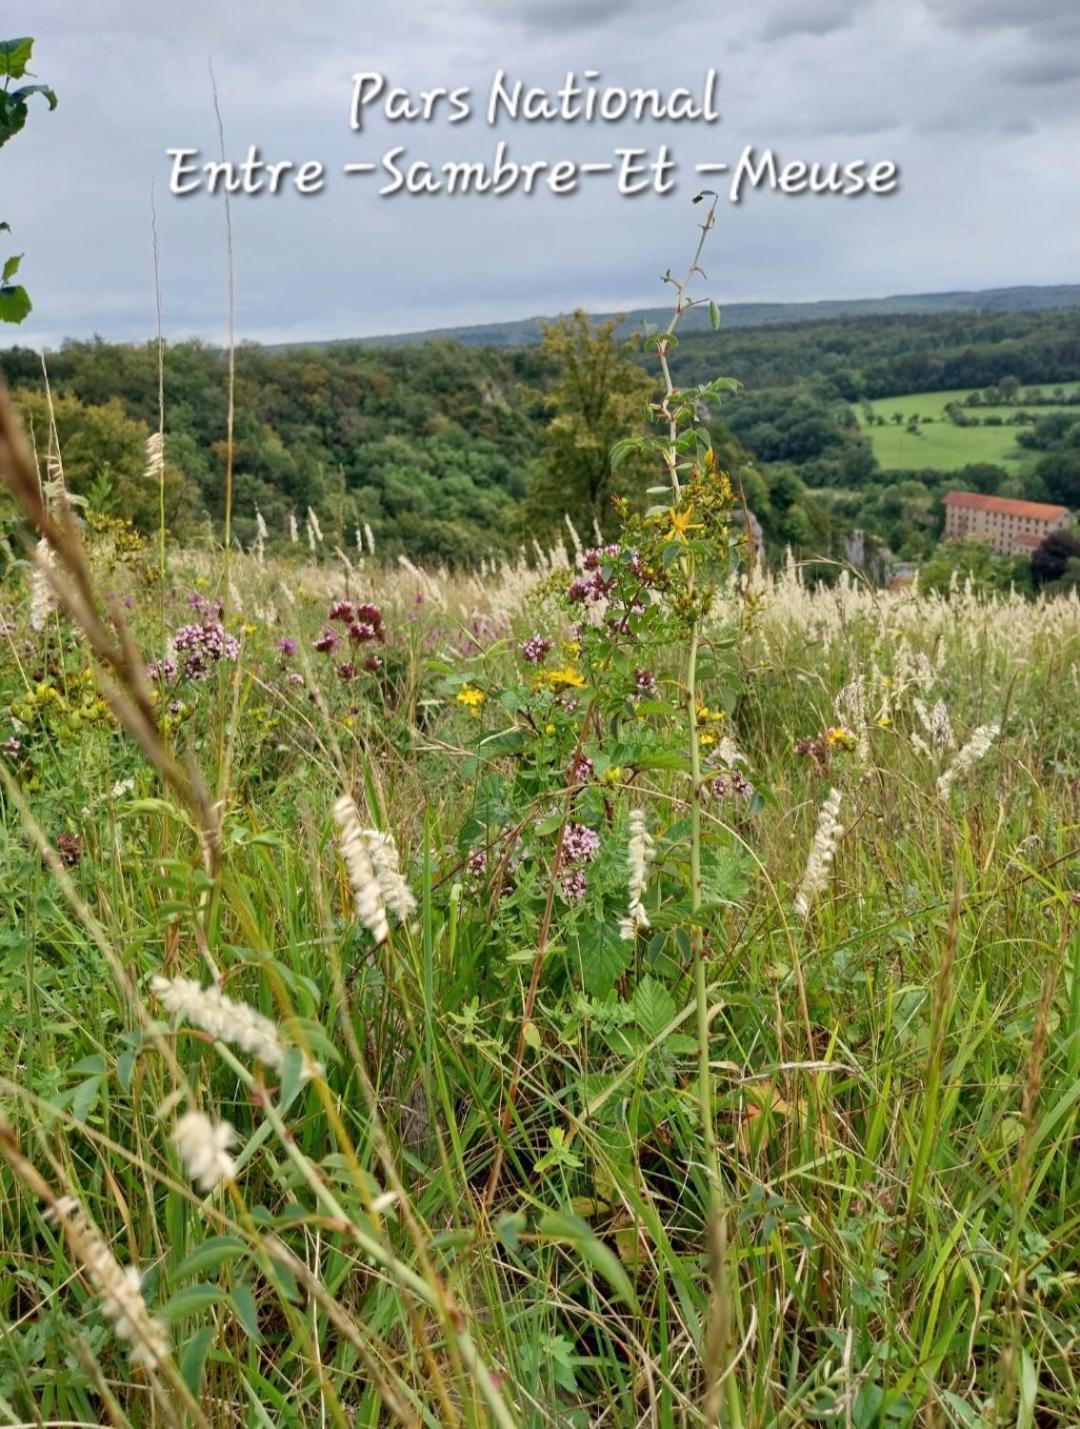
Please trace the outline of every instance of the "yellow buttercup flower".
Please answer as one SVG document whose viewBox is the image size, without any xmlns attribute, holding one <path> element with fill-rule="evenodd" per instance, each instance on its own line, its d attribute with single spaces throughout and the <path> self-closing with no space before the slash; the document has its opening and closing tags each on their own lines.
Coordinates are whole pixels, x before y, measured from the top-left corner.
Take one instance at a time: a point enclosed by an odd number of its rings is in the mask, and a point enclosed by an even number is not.
<svg viewBox="0 0 1080 1429">
<path fill-rule="evenodd" d="M 585 688 L 587 683 L 580 673 L 571 666 L 543 671 L 538 680 L 549 685 L 554 689 L 561 688 Z"/>
<path fill-rule="evenodd" d="M 456 700 L 464 705 L 472 715 L 478 716 L 482 705 L 486 697 L 482 691 L 471 685 L 465 685 L 457 693 Z"/>
<path fill-rule="evenodd" d="M 853 732 L 845 727 L 836 726 L 826 730 L 826 741 L 831 748 L 849 750 L 856 748 L 857 740 Z"/>
</svg>

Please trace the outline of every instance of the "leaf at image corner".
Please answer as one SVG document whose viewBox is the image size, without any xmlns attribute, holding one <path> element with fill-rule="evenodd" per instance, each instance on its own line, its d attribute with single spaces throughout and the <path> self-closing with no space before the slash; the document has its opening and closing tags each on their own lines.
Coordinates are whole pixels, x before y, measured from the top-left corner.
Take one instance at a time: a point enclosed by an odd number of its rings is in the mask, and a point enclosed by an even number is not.
<svg viewBox="0 0 1080 1429">
<path fill-rule="evenodd" d="M 12 323 L 21 323 L 32 310 L 32 304 L 25 288 L 20 285 L 6 285 L 0 286 L 0 321 Z"/>
</svg>

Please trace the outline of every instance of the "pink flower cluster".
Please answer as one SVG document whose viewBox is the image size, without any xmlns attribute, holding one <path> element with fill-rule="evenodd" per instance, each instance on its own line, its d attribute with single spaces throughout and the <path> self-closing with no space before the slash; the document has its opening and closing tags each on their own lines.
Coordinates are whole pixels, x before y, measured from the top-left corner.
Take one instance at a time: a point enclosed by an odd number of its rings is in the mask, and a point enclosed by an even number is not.
<svg viewBox="0 0 1080 1429">
<path fill-rule="evenodd" d="M 538 632 L 522 643 L 521 648 L 522 656 L 527 662 L 538 665 L 542 663 L 552 648 L 552 641 Z"/>
<path fill-rule="evenodd" d="M 345 598 L 332 603 L 328 611 L 327 620 L 345 625 L 348 639 L 354 644 L 362 644 L 373 641 L 385 642 L 386 636 L 384 618 L 380 607 L 372 602 L 353 603 Z M 341 644 L 341 637 L 328 625 L 313 642 L 313 648 L 320 653 L 331 653 Z M 344 679 L 354 679 L 358 671 L 357 666 L 351 662 L 346 662 L 338 668 L 339 675 Z M 381 668 L 381 660 L 372 654 L 363 663 L 363 668 L 372 671 Z"/>
<path fill-rule="evenodd" d="M 219 620 L 206 620 L 202 623 L 182 626 L 174 634 L 172 644 L 175 652 L 185 657 L 182 663 L 182 672 L 185 678 L 195 681 L 206 679 L 210 675 L 211 666 L 224 659 L 235 659 L 239 652 L 240 646 L 236 637 L 226 632 Z"/>
<path fill-rule="evenodd" d="M 580 823 L 569 823 L 564 829 L 562 837 L 562 863 L 574 865 L 586 865 L 592 862 L 600 848 L 600 837 L 595 831 Z"/>
</svg>

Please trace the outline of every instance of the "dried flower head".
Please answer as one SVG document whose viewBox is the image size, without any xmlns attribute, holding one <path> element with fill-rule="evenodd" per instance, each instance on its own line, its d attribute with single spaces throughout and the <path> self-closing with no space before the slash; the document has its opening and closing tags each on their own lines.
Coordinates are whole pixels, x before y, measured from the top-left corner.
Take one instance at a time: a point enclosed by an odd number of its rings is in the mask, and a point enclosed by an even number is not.
<svg viewBox="0 0 1080 1429">
<path fill-rule="evenodd" d="M 236 1133 L 228 1122 L 213 1123 L 205 1113 L 193 1110 L 186 1113 L 177 1120 L 172 1140 L 187 1175 L 200 1190 L 209 1191 L 222 1180 L 230 1180 L 234 1177 L 235 1163 L 229 1151 L 236 1141 Z"/>
</svg>

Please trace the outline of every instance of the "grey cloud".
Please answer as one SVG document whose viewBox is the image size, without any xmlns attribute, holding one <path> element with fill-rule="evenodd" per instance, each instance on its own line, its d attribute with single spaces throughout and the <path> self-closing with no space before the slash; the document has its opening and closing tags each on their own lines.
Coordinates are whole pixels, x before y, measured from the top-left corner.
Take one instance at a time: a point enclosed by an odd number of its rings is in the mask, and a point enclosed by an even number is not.
<svg viewBox="0 0 1080 1429">
<path fill-rule="evenodd" d="M 304 9 L 287 0 L 189 0 L 181 7 L 136 0 L 96 0 L 92 29 L 67 0 L 12 0 L 37 38 L 36 69 L 61 92 L 57 114 L 35 116 L 17 141 L 0 151 L 0 183 L 18 211 L 9 213 L 36 309 L 23 329 L 0 340 L 55 343 L 66 334 L 142 339 L 154 330 L 154 296 L 149 227 L 149 183 L 156 178 L 167 332 L 221 338 L 224 326 L 223 217 L 221 202 L 168 196 L 166 146 L 218 147 L 205 61 L 214 56 L 231 156 L 256 142 L 266 159 L 324 159 L 331 180 L 318 198 L 234 202 L 240 333 L 256 339 L 362 335 L 555 312 L 583 304 L 607 310 L 664 301 L 655 274 L 678 262 L 695 235 L 695 162 L 736 161 L 744 146 L 773 147 L 781 160 L 894 159 L 902 164 L 903 188 L 893 199 L 854 203 L 753 193 L 736 209 L 725 206 L 707 267 L 720 300 L 813 298 L 1066 280 L 1074 276 L 1079 197 L 1060 185 L 1060 155 L 1080 146 L 1076 107 L 1047 60 L 1062 68 L 1067 47 L 1053 44 L 1062 7 L 1033 0 L 937 0 L 933 7 L 829 0 L 669 0 L 402 0 L 381 8 L 334 0 Z M 483 124 L 373 124 L 360 136 L 346 127 L 352 72 L 380 68 L 394 85 L 471 85 L 481 105 L 495 68 L 554 89 L 570 70 L 598 67 L 612 83 L 696 86 L 708 64 L 719 68 L 722 122 L 716 126 L 518 125 L 493 133 Z M 372 158 L 396 143 L 431 163 L 489 158 L 499 137 L 522 159 L 604 159 L 616 145 L 669 143 L 679 163 L 679 191 L 668 198 L 621 199 L 599 179 L 568 199 L 378 199 L 374 188 L 341 182 L 341 162 Z M 1025 203 L 1014 202 L 1021 171 Z"/>
<path fill-rule="evenodd" d="M 480 10 L 503 21 L 516 18 L 530 31 L 558 34 L 589 30 L 613 21 L 650 18 L 659 27 L 665 24 L 673 12 L 683 8 L 685 0 L 525 0 L 508 16 L 505 0 L 482 0 Z"/>
<path fill-rule="evenodd" d="M 1080 32 L 1080 12 L 1074 0 L 927 0 L 928 8 L 944 26 L 959 31 L 978 34 L 998 29 L 1015 29 L 1043 39 L 1065 39 Z"/>
<path fill-rule="evenodd" d="M 1003 78 L 1016 85 L 1038 87 L 1064 84 L 1080 78 L 1080 53 L 1074 55 L 1050 53 L 1031 57 L 1005 67 L 1001 72 Z"/>
<path fill-rule="evenodd" d="M 781 4 L 773 7 L 774 11 L 759 32 L 763 41 L 778 41 L 786 38 L 807 36 L 820 37 L 830 35 L 853 24 L 856 7 L 854 0 L 804 0 L 804 3 Z"/>
</svg>

